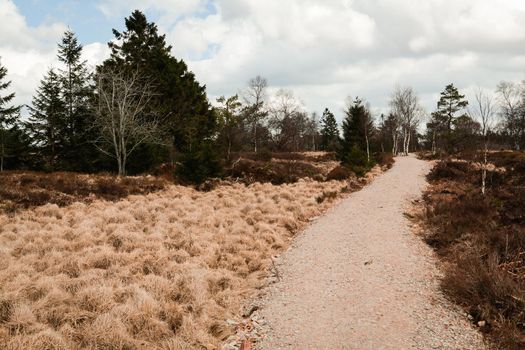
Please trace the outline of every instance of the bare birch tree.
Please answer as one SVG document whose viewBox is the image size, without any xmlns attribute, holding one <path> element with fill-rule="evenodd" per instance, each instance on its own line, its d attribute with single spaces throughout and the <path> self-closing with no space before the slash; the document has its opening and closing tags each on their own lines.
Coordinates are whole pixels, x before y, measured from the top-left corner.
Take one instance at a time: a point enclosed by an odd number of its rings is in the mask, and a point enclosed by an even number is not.
<svg viewBox="0 0 525 350">
<path fill-rule="evenodd" d="M 269 109 L 271 116 L 269 124 L 275 133 L 275 137 L 280 147 L 293 151 L 298 151 L 300 141 L 306 132 L 308 120 L 305 110 L 303 102 L 294 96 L 293 90 L 279 89 L 273 98 Z"/>
<path fill-rule="evenodd" d="M 523 106 L 523 101 L 522 96 L 525 92 L 522 85 L 511 82 L 502 81 L 497 87 L 497 101 L 500 107 L 500 113 L 502 117 L 505 131 L 510 139 L 512 146 L 515 150 L 520 150 L 524 132 L 523 127 L 523 123 L 520 119 L 520 113 Z"/>
<path fill-rule="evenodd" d="M 478 87 L 475 93 L 475 105 L 473 109 L 469 111 L 471 118 L 478 121 L 481 126 L 481 133 L 483 138 L 482 149 L 483 156 L 482 173 L 482 180 L 481 189 L 483 196 L 486 192 L 486 183 L 488 159 L 489 134 L 494 125 L 494 108 L 493 99 L 490 95 L 480 88 Z"/>
<path fill-rule="evenodd" d="M 392 112 L 398 119 L 401 130 L 401 136 L 403 139 L 403 149 L 402 151 L 404 155 L 408 155 L 411 141 L 411 137 L 413 130 L 415 130 L 420 121 L 423 111 L 419 101 L 419 99 L 414 90 L 410 87 L 396 87 L 390 101 Z M 397 142 L 396 137 L 394 134 L 394 146 Z"/>
<path fill-rule="evenodd" d="M 364 118 L 362 122 L 363 124 L 363 129 L 365 138 L 366 148 L 367 160 L 369 163 L 371 159 L 370 146 L 370 139 L 372 135 L 373 129 L 373 120 L 370 103 L 366 103 L 365 108 L 365 114 Z"/>
<path fill-rule="evenodd" d="M 400 117 L 397 115 L 393 113 L 392 112 L 389 116 L 388 121 L 389 122 L 392 140 L 392 153 L 395 157 L 398 154 L 399 150 L 399 141 L 401 133 L 401 126 Z"/>
<path fill-rule="evenodd" d="M 248 107 L 248 118 L 251 123 L 254 149 L 255 153 L 258 150 L 257 131 L 258 126 L 261 121 L 267 114 L 264 110 L 264 105 L 266 97 L 266 90 L 268 83 L 266 79 L 258 75 L 254 78 L 249 80 L 247 88 L 244 93 L 244 98 L 245 102 Z"/>
<path fill-rule="evenodd" d="M 144 115 L 153 96 L 152 83 L 143 77 L 136 71 L 130 74 L 119 70 L 106 70 L 97 73 L 96 100 L 94 107 L 96 124 L 100 131 L 100 136 L 96 143 L 97 148 L 102 152 L 116 159 L 118 167 L 118 176 L 125 176 L 127 159 L 139 145 L 148 142 L 154 142 L 159 140 L 158 117 L 150 114 Z"/>
</svg>

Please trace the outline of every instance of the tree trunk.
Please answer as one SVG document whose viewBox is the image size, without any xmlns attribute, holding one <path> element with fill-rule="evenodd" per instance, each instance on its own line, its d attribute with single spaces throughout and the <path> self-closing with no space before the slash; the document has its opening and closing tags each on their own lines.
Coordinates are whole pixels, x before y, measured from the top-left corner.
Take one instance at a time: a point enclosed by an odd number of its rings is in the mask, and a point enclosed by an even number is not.
<svg viewBox="0 0 525 350">
<path fill-rule="evenodd" d="M 370 150 L 369 143 L 368 134 L 366 134 L 365 137 L 366 141 L 367 155 L 367 160 L 369 164 L 370 161 Z"/>
<path fill-rule="evenodd" d="M 488 159 L 487 161 L 488 155 L 488 142 L 489 141 L 485 140 L 484 147 L 484 158 L 482 170 L 482 194 L 485 195 L 486 191 L 486 183 L 487 171 Z"/>
<path fill-rule="evenodd" d="M 123 152 L 122 169 L 122 173 L 119 175 L 125 177 L 126 175 L 126 168 L 127 156 L 126 152 Z"/>
<path fill-rule="evenodd" d="M 3 172 L 4 162 L 4 153 L 5 151 L 4 146 L 4 142 L 2 137 L 0 148 L 1 146 L 0 159 L 0 172 Z"/>
<path fill-rule="evenodd" d="M 436 132 L 434 129 L 433 133 L 432 144 L 432 155 L 435 155 L 436 153 Z"/>
<path fill-rule="evenodd" d="M 120 155 L 117 156 L 118 172 L 118 176 L 122 176 L 123 171 L 122 168 L 122 161 Z"/>
<path fill-rule="evenodd" d="M 254 152 L 257 153 L 257 122 L 254 122 L 253 132 L 254 134 Z"/>
<path fill-rule="evenodd" d="M 227 160 L 229 161 L 231 157 L 231 139 L 232 138 L 228 137 L 228 143 L 227 156 Z"/>
<path fill-rule="evenodd" d="M 392 136 L 392 153 L 395 157 L 395 138 L 396 137 Z"/>
<path fill-rule="evenodd" d="M 406 155 L 408 156 L 410 148 L 410 144 L 411 138 L 410 130 L 407 135 L 407 139 L 406 143 L 405 154 Z"/>
</svg>

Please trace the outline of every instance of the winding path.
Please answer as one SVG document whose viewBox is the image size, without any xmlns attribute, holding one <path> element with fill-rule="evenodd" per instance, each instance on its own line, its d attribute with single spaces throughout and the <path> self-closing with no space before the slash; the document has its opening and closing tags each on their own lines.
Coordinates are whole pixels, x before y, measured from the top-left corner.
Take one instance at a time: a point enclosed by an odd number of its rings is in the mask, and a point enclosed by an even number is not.
<svg viewBox="0 0 525 350">
<path fill-rule="evenodd" d="M 443 297 L 439 290 L 439 272 L 432 251 L 411 231 L 410 223 L 403 214 L 412 200 L 420 196 L 426 184 L 424 176 L 430 169 L 430 164 L 412 157 L 396 158 L 396 165 L 359 192 L 353 194 L 311 225 L 295 242 L 292 248 L 280 258 L 277 266 L 282 279 L 267 289 L 261 314 L 270 328 L 257 348 L 262 350 L 295 349 L 484 349 L 482 338 L 460 311 Z"/>
</svg>

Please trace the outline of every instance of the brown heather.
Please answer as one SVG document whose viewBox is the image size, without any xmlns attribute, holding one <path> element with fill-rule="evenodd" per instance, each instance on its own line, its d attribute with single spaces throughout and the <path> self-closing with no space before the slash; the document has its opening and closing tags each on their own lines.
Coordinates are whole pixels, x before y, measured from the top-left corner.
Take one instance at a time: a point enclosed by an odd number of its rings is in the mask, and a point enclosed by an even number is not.
<svg viewBox="0 0 525 350">
<path fill-rule="evenodd" d="M 277 186 L 257 183 L 247 186 L 241 184 L 223 185 L 210 192 L 199 192 L 188 187 L 170 186 L 164 190 L 146 195 L 132 195 L 118 202 L 94 201 L 90 203 L 77 203 L 61 208 L 54 203 L 12 214 L 0 214 L 0 349 L 12 350 L 21 349 L 214 349 L 233 331 L 224 320 L 237 318 L 244 303 L 263 285 L 272 257 L 288 246 L 292 238 L 308 221 L 328 208 L 336 193 L 347 192 L 360 187 L 344 181 L 318 182 L 300 179 L 297 183 Z"/>
<path fill-rule="evenodd" d="M 448 297 L 463 307 L 487 338 L 492 341 L 492 348 L 511 350 L 525 349 L 525 218 L 523 210 L 525 201 L 525 152 L 491 152 L 489 156 L 490 166 L 487 179 L 487 193 L 483 196 L 480 189 L 481 177 L 480 165 L 475 163 L 476 157 L 471 154 L 463 155 L 462 159 L 439 161 L 428 177 L 431 185 L 425 195 L 425 209 L 421 217 L 426 224 L 426 241 L 434 248 L 443 261 L 445 275 L 442 281 L 442 289 Z"/>
<path fill-rule="evenodd" d="M 96 199 L 117 200 L 132 194 L 146 194 L 161 190 L 169 183 L 160 177 L 142 176 L 120 178 L 107 174 L 101 174 L 93 175 L 65 172 L 44 173 L 24 171 L 5 171 L 0 173 L 0 212 L 14 212 L 20 209 L 40 206 L 46 204 L 55 204 L 62 207 L 71 204 L 76 201 L 89 202 Z"/>
</svg>

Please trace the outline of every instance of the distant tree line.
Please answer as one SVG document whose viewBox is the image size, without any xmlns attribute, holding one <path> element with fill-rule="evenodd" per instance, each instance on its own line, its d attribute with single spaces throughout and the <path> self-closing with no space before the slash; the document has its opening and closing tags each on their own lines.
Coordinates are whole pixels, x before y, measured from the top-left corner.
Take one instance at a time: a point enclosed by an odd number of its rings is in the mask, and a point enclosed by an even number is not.
<svg viewBox="0 0 525 350">
<path fill-rule="evenodd" d="M 65 32 L 56 52 L 61 66 L 50 68 L 41 81 L 29 106 L 27 116 L 21 118 L 21 107 L 13 104 L 14 97 L 5 68 L 0 66 L 0 169 L 30 169 L 46 171 L 73 171 L 86 172 L 113 171 L 121 175 L 149 172 L 163 164 L 171 164 L 180 178 L 194 182 L 221 175 L 225 166 L 240 152 L 270 152 L 333 151 L 345 165 L 360 173 L 373 166 L 378 153 L 406 154 L 421 149 L 428 149 L 437 154 L 448 154 L 478 147 L 482 140 L 487 144 L 522 150 L 525 146 L 525 84 L 502 82 L 497 89 L 497 96 L 488 98 L 491 108 L 488 117 L 486 108 L 481 112 L 479 98 L 476 111 L 469 109 L 469 103 L 452 83 L 441 94 L 436 110 L 427 116 L 415 91 L 409 87 L 396 87 L 390 99 L 390 111 L 375 118 L 369 104 L 362 98 L 349 99 L 345 107 L 342 123 L 338 124 L 335 116 L 327 107 L 320 117 L 315 113 L 309 113 L 292 91 L 281 89 L 270 97 L 268 81 L 260 76 L 251 79 L 245 88 L 236 95 L 219 97 L 212 105 L 208 99 L 205 86 L 200 84 L 184 62 L 174 57 L 164 35 L 159 34 L 156 24 L 148 21 L 143 12 L 135 11 L 125 21 L 125 32 L 113 31 L 114 39 L 109 45 L 111 56 L 91 71 L 82 57 L 83 48 L 71 30 Z M 495 114 L 499 117 L 500 123 L 487 123 Z M 421 134 L 422 121 L 426 119 L 426 130 Z M 492 108 L 493 99 L 498 108 Z"/>
</svg>

